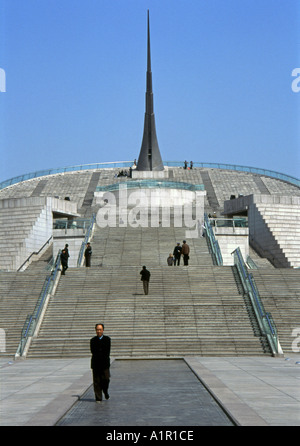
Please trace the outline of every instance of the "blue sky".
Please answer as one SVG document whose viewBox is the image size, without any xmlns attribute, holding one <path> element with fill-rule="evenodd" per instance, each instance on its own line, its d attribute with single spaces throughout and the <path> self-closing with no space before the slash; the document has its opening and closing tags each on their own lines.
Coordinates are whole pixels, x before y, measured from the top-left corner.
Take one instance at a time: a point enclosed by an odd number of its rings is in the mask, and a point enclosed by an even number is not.
<svg viewBox="0 0 300 446">
<path fill-rule="evenodd" d="M 1 154 L 0 181 L 38 170 L 90 163 L 130 160 L 138 157 L 142 140 L 145 105 L 147 25 L 147 8 L 150 12 L 151 48 L 155 119 L 158 140 L 163 160 L 237 164 L 273 170 L 300 178 L 300 132 L 299 128 L 300 94 L 292 90 L 292 71 L 300 65 L 300 4 L 298 0 L 28 0 L 0 0 L 0 66 L 6 73 L 6 91 L 0 93 L 0 146 Z"/>
</svg>

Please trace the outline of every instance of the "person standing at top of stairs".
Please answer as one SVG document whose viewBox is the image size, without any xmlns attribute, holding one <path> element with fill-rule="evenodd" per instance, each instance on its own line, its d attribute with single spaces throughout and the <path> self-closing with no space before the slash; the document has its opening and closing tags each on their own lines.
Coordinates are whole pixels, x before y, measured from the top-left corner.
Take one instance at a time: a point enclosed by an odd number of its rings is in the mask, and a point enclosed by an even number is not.
<svg viewBox="0 0 300 446">
<path fill-rule="evenodd" d="M 182 253 L 184 261 L 184 265 L 186 265 L 187 267 L 189 259 L 190 249 L 189 245 L 187 244 L 185 240 L 183 242 L 182 249 Z"/>
<path fill-rule="evenodd" d="M 177 262 L 178 267 L 180 264 L 180 260 L 182 253 L 182 247 L 181 247 L 179 242 L 178 242 L 174 249 L 173 253 L 174 257 L 174 266 L 176 266 L 176 260 Z"/>
<path fill-rule="evenodd" d="M 68 268 L 68 259 L 69 257 L 68 244 L 66 244 L 64 249 L 62 250 L 61 255 L 62 273 L 60 274 L 65 275 L 65 272 Z"/>
<path fill-rule="evenodd" d="M 89 242 L 88 242 L 86 247 L 84 255 L 85 257 L 85 261 L 86 267 L 90 267 L 91 266 L 91 262 L 92 248 Z"/>
<path fill-rule="evenodd" d="M 141 278 L 142 282 L 143 280 L 143 287 L 145 295 L 148 295 L 149 289 L 149 284 L 151 273 L 146 268 L 146 266 L 143 266 L 141 272 L 140 270 Z"/>
</svg>

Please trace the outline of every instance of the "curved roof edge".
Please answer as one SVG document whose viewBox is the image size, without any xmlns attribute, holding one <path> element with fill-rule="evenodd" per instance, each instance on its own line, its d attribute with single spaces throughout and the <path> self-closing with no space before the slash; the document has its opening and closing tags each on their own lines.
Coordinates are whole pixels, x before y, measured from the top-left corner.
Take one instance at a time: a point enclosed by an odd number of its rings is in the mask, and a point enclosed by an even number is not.
<svg viewBox="0 0 300 446">
<path fill-rule="evenodd" d="M 55 168 L 38 171 L 14 177 L 0 183 L 0 190 L 12 185 L 28 180 L 40 177 L 62 173 L 72 172 L 84 170 L 115 168 L 120 168 L 125 167 L 129 168 L 133 165 L 133 161 L 119 161 L 115 162 L 110 162 L 87 164 L 64 167 L 65 168 Z M 228 170 L 232 170 L 245 172 L 262 175 L 278 179 L 292 184 L 300 188 L 300 180 L 294 177 L 275 171 L 255 167 L 218 163 L 213 163 L 193 162 L 194 169 L 196 167 Z M 183 167 L 184 163 L 183 161 L 164 161 L 164 166 L 169 167 Z"/>
</svg>

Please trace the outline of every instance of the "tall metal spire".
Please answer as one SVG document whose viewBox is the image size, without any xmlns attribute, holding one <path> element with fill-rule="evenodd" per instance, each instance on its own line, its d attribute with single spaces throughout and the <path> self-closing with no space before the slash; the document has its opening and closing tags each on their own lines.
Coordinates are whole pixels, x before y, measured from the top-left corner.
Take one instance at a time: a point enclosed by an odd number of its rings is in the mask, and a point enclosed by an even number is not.
<svg viewBox="0 0 300 446">
<path fill-rule="evenodd" d="M 137 171 L 159 171 L 164 170 L 157 139 L 156 132 L 153 101 L 152 80 L 151 64 L 150 43 L 149 9 L 148 11 L 147 44 L 147 57 L 146 92 L 146 100 L 144 124 L 144 131 L 143 138 L 137 165 Z"/>
</svg>

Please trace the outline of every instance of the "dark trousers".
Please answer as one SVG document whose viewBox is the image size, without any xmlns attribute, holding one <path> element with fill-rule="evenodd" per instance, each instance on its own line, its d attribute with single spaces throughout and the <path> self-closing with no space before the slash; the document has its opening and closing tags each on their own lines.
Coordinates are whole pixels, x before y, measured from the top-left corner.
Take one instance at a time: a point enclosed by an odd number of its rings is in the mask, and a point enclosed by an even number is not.
<svg viewBox="0 0 300 446">
<path fill-rule="evenodd" d="M 93 368 L 93 385 L 94 389 L 95 397 L 97 401 L 102 400 L 102 392 L 104 392 L 104 394 L 107 394 L 110 380 L 110 373 L 109 369 L 99 370 L 94 370 Z"/>
<path fill-rule="evenodd" d="M 177 262 L 178 267 L 180 265 L 180 261 L 181 255 L 177 256 L 175 256 L 174 259 L 174 266 L 176 266 L 176 260 Z"/>
<path fill-rule="evenodd" d="M 91 265 L 91 256 L 86 256 L 85 259 L 86 267 L 90 267 Z"/>
<path fill-rule="evenodd" d="M 187 254 L 185 254 L 183 255 L 184 259 L 184 265 L 188 265 L 189 255 Z"/>
<path fill-rule="evenodd" d="M 68 268 L 68 264 L 64 263 L 62 263 L 62 274 L 65 275 L 65 272 Z"/>
<path fill-rule="evenodd" d="M 144 294 L 147 295 L 148 295 L 149 289 L 149 281 L 143 280 L 143 284 Z"/>
</svg>

